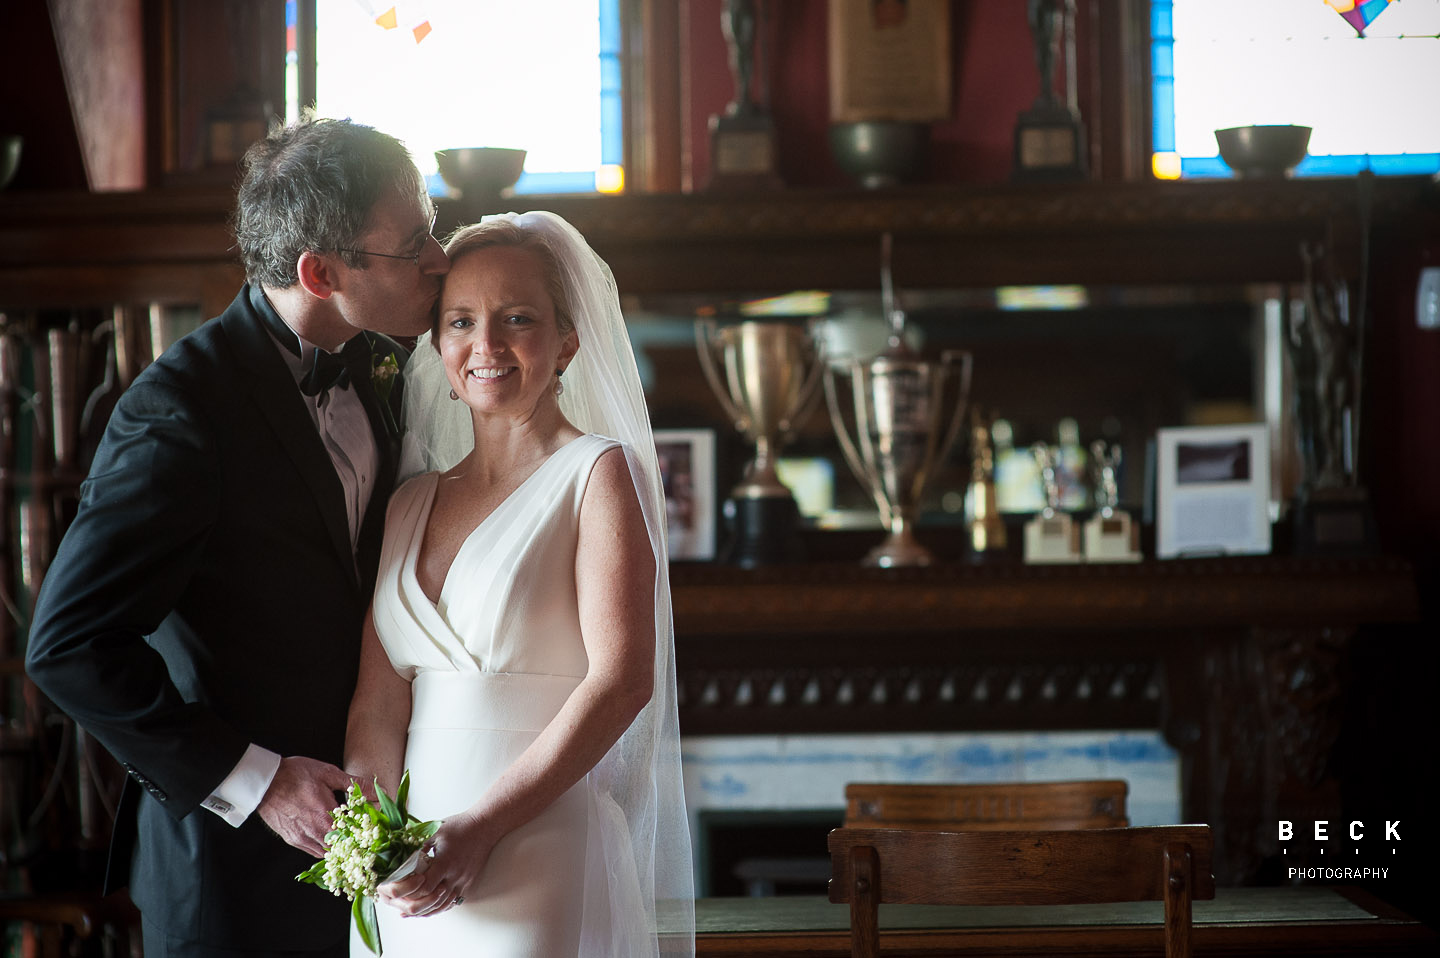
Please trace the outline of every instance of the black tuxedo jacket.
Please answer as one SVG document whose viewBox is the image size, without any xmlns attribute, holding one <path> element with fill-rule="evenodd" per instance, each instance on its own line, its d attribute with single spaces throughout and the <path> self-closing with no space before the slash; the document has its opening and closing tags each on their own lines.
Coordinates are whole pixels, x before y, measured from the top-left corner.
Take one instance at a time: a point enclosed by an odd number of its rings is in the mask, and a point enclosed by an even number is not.
<svg viewBox="0 0 1440 958">
<path fill-rule="evenodd" d="M 238 830 L 199 805 L 234 767 L 251 741 L 279 753 L 341 763 L 348 704 L 356 680 L 362 620 L 369 603 L 398 452 L 399 379 L 384 410 L 369 376 L 354 383 L 374 427 L 381 465 L 353 558 L 341 484 L 298 389 L 245 288 L 225 312 L 179 342 L 142 374 L 120 398 L 82 490 L 80 508 L 43 582 L 27 647 L 27 671 L 44 692 L 108 748 L 129 771 L 112 842 L 106 890 L 126 883 L 146 918 L 174 936 L 237 948 L 309 949 L 332 945 L 347 934 L 347 902 L 293 878 L 314 860 L 280 841 L 254 813 Z M 375 361 L 393 353 L 403 363 L 405 351 L 382 336 L 366 333 Z"/>
</svg>

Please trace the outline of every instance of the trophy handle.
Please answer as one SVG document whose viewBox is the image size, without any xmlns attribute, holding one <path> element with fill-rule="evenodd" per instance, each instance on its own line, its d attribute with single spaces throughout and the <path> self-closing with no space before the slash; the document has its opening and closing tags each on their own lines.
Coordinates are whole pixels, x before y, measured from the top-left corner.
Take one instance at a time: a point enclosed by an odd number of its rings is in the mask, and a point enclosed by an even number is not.
<svg viewBox="0 0 1440 958">
<path fill-rule="evenodd" d="M 964 350 L 947 350 L 942 353 L 941 360 L 943 366 L 958 361 L 961 367 L 958 399 L 955 412 L 945 436 L 937 451 L 933 465 L 944 460 L 958 439 L 959 433 L 965 419 L 965 412 L 968 407 L 973 363 L 972 353 Z"/>
<path fill-rule="evenodd" d="M 844 421 L 842 410 L 834 384 L 835 374 L 828 361 L 823 368 L 823 380 L 824 390 L 835 433 L 845 459 L 852 471 L 876 502 L 885 525 L 889 526 L 889 506 L 874 490 L 879 484 L 878 479 L 866 465 L 855 443 L 850 437 Z M 859 363 L 851 359 L 852 366 L 858 370 Z M 852 378 L 852 391 L 856 388 Z"/>
<path fill-rule="evenodd" d="M 800 389 L 795 411 L 781 423 L 781 441 L 787 443 L 793 440 L 800 425 L 808 420 L 819 400 L 821 383 L 827 366 L 823 344 L 814 334 L 814 323 L 810 326 L 812 350 L 811 366 Z"/>
<path fill-rule="evenodd" d="M 749 432 L 749 418 L 732 400 L 728 389 L 719 373 L 715 360 L 713 341 L 717 326 L 714 320 L 702 319 L 695 322 L 696 345 L 702 370 L 712 389 L 713 393 L 738 430 L 745 434 Z"/>
</svg>

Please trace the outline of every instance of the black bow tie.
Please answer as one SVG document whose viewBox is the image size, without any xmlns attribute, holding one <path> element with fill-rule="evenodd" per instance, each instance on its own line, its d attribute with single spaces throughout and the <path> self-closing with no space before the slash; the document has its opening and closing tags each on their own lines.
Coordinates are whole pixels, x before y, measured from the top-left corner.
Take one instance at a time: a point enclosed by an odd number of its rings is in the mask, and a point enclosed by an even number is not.
<svg viewBox="0 0 1440 958">
<path fill-rule="evenodd" d="M 368 359 L 368 348 L 363 334 L 358 334 L 348 341 L 339 353 L 330 353 L 318 348 L 313 350 L 313 364 L 300 381 L 300 389 L 304 395 L 313 397 L 321 394 L 333 387 L 345 388 L 351 381 L 352 377 L 360 373 L 354 368 Z"/>
</svg>

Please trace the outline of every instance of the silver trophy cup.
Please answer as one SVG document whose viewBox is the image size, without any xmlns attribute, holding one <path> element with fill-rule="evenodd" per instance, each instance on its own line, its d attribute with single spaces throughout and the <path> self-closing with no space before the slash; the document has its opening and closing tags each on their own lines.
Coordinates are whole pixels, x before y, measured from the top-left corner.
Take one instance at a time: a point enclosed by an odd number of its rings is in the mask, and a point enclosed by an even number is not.
<svg viewBox="0 0 1440 958">
<path fill-rule="evenodd" d="M 905 350 L 895 349 L 869 361 L 850 360 L 841 372 L 827 364 L 825 383 L 827 402 L 835 431 L 848 465 L 875 501 L 889 536 L 863 560 L 869 566 L 892 567 L 926 565 L 933 561 L 932 553 L 917 541 L 913 531 L 923 490 L 951 449 L 963 423 L 970 385 L 972 356 L 966 351 L 946 351 L 939 361 L 924 360 Z M 841 377 L 848 381 L 856 435 L 851 436 L 837 382 Z"/>
</svg>

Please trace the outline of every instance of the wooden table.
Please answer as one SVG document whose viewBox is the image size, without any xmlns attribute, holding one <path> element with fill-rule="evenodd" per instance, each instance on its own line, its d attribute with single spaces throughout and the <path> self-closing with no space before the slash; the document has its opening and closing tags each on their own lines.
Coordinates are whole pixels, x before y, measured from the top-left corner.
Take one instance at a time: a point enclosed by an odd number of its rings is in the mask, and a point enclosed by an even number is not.
<svg viewBox="0 0 1440 958">
<path fill-rule="evenodd" d="M 1274 955 L 1279 956 L 1434 955 L 1440 942 L 1438 933 L 1358 890 L 1307 887 L 1218 889 L 1215 900 L 1194 902 L 1194 941 L 1196 955 Z M 1106 958 L 1163 954 L 1162 905 L 1157 902 L 1053 907 L 939 907 L 884 905 L 880 917 L 882 953 L 893 956 L 983 956 L 1055 955 Z M 700 899 L 696 902 L 697 956 L 746 956 L 750 958 L 849 958 L 848 908 L 817 897 Z"/>
</svg>

